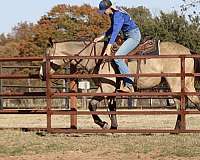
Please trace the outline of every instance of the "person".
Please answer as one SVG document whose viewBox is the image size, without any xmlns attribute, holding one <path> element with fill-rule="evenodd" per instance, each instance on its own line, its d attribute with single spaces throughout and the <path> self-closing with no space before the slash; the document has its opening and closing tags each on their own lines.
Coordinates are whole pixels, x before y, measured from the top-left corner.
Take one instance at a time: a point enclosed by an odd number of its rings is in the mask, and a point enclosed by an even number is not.
<svg viewBox="0 0 200 160">
<path fill-rule="evenodd" d="M 135 22 L 126 11 L 119 7 L 114 6 L 110 0 L 102 0 L 99 5 L 99 13 L 101 14 L 105 14 L 109 16 L 111 21 L 111 26 L 109 30 L 101 36 L 95 39 L 94 42 L 96 43 L 102 40 L 107 37 L 110 37 L 109 41 L 104 54 L 109 56 L 110 54 L 111 56 L 111 50 L 112 46 L 116 40 L 117 37 L 120 32 L 124 33 L 125 40 L 118 50 L 115 55 L 118 56 L 122 55 L 126 55 L 137 47 L 140 42 L 141 38 L 141 35 L 140 30 Z M 121 85 L 120 90 L 124 92 L 132 92 L 133 90 L 133 85 L 134 81 L 132 77 L 124 77 L 123 79 L 124 83 L 123 84 L 125 85 Z M 128 74 L 130 73 L 128 67 L 124 61 L 123 59 L 116 59 L 114 60 L 121 74 Z"/>
</svg>

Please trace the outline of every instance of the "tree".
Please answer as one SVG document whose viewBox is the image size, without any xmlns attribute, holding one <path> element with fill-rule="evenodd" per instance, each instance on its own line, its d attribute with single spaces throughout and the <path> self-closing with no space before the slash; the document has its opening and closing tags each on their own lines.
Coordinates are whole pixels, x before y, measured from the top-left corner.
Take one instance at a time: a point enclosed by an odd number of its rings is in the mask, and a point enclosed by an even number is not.
<svg viewBox="0 0 200 160">
<path fill-rule="evenodd" d="M 6 44 L 7 40 L 6 36 L 4 35 L 6 34 L 0 34 L 0 44 L 1 46 Z"/>
<path fill-rule="evenodd" d="M 42 18 L 39 22 L 39 24 L 43 24 L 44 23 L 52 25 L 55 30 L 57 31 L 52 34 L 53 38 L 58 39 L 68 39 L 73 40 L 78 39 L 82 39 L 86 38 L 87 39 L 91 37 L 95 37 L 99 34 L 105 31 L 109 24 L 106 17 L 102 16 L 98 14 L 97 9 L 85 4 L 85 5 L 80 6 L 60 5 L 55 6 L 48 14 L 45 18 L 46 19 Z"/>
<path fill-rule="evenodd" d="M 38 47 L 35 43 L 34 36 L 35 38 L 34 28 L 35 28 L 34 24 L 30 23 L 30 24 L 26 22 L 22 22 L 24 23 L 19 23 L 18 25 L 13 28 L 13 32 L 14 36 L 13 39 L 16 41 L 17 45 L 17 50 L 19 51 L 19 55 L 22 56 L 33 56 L 38 55 L 38 53 L 40 50 L 39 45 Z"/>
<path fill-rule="evenodd" d="M 151 35 L 153 35 L 151 36 L 155 35 L 154 30 L 155 23 L 151 13 L 150 10 L 144 7 L 140 6 L 141 7 L 133 8 L 125 8 L 126 11 L 127 9 L 127 11 L 136 22 L 141 30 L 143 37 Z"/>
<path fill-rule="evenodd" d="M 197 16 L 195 15 L 200 15 L 200 7 L 199 9 L 200 5 L 200 0 L 182 0 L 183 2 L 184 3 L 180 6 L 181 8 L 182 15 L 183 14 L 189 14 L 189 16 L 193 16 L 193 15 Z"/>
<path fill-rule="evenodd" d="M 160 16 L 155 18 L 155 29 L 156 37 L 162 40 L 163 41 L 173 41 L 181 44 L 191 49 L 200 51 L 199 48 L 199 43 L 200 33 L 198 19 L 192 19 L 194 20 L 190 22 L 184 17 L 186 16 L 181 16 L 175 11 L 171 13 L 163 13 L 162 11 Z"/>
<path fill-rule="evenodd" d="M 14 56 L 18 55 L 23 56 L 34 56 L 41 55 L 45 52 L 47 45 L 49 37 L 51 37 L 56 40 L 79 40 L 81 39 L 90 40 L 106 31 L 108 28 L 110 23 L 108 17 L 99 15 L 96 8 L 89 5 L 85 4 L 81 6 L 73 6 L 62 4 L 54 7 L 46 14 L 48 15 L 43 15 L 36 25 L 34 24 L 25 22 L 17 24 L 13 29 L 11 34 L 3 35 L 5 34 L 0 35 L 0 55 L 9 55 Z M 176 12 L 167 13 L 161 12 L 159 17 L 152 17 L 151 12 L 146 7 L 128 8 L 123 8 L 127 10 L 139 26 L 142 32 L 143 37 L 149 35 L 155 37 L 164 41 L 174 41 L 182 44 L 194 50 L 200 51 L 200 23 L 199 21 L 200 19 L 198 15 L 192 16 L 189 20 L 186 15 L 180 15 Z"/>
</svg>

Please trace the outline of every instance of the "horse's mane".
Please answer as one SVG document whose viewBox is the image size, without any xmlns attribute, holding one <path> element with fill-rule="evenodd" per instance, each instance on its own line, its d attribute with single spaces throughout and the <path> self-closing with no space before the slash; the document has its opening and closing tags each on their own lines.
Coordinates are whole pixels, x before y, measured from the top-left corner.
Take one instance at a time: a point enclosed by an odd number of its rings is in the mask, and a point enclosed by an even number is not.
<svg viewBox="0 0 200 160">
<path fill-rule="evenodd" d="M 190 53 L 193 55 L 200 55 L 200 53 L 197 52 L 193 50 L 190 50 Z"/>
<path fill-rule="evenodd" d="M 50 36 L 48 40 L 51 45 L 51 46 L 56 43 L 57 44 L 58 43 L 73 42 L 90 42 L 93 40 L 90 38 L 91 39 L 87 38 L 83 37 L 85 38 L 75 39 L 52 39 L 52 36 L 51 38 Z"/>
</svg>

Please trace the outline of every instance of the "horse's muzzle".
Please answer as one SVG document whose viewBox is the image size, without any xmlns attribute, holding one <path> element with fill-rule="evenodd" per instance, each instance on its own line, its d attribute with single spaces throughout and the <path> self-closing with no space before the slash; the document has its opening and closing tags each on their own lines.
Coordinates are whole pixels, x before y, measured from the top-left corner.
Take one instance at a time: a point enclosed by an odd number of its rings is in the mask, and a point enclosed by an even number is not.
<svg viewBox="0 0 200 160">
<path fill-rule="evenodd" d="M 47 64 L 43 63 L 40 68 L 39 75 L 39 76 L 42 81 L 46 81 L 46 65 Z"/>
</svg>

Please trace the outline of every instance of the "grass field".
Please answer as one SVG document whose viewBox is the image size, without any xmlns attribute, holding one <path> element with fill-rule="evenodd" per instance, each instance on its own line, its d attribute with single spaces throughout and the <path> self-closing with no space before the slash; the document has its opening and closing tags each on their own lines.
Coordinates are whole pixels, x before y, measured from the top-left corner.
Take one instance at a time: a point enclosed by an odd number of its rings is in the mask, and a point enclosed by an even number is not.
<svg viewBox="0 0 200 160">
<path fill-rule="evenodd" d="M 13 159 L 47 159 L 51 160 L 58 159 L 65 159 L 69 160 L 82 159 L 113 159 L 161 159 L 200 159 L 200 135 L 196 134 L 183 134 L 179 135 L 159 134 L 152 135 L 148 136 L 135 134 L 113 134 L 115 135 L 107 134 L 101 135 L 89 134 L 79 135 L 75 134 L 71 135 L 65 135 L 61 134 L 57 135 L 50 135 L 40 136 L 33 132 L 25 133 L 18 131 L 0 131 L 1 136 L 0 139 L 0 160 Z"/>
<path fill-rule="evenodd" d="M 181 160 L 185 160 L 189 159 L 196 160 L 200 159 L 200 134 L 181 134 L 177 135 L 163 134 L 144 135 L 140 134 L 67 134 L 69 135 L 61 134 L 39 134 L 36 132 L 26 132 L 6 130 L 2 130 L 0 133 L 0 160 L 39 160 L 84 160 L 86 159 L 91 160 L 95 159 L 102 160 L 116 160 L 120 159 L 129 160 L 141 159 L 150 160 L 166 160 L 170 159 Z M 174 128 L 176 117 L 175 115 L 169 115 L 165 116 L 122 116 L 118 117 L 119 125 L 120 128 L 166 128 L 170 129 Z M 46 127 L 46 116 L 42 115 L 0 115 L 0 127 L 10 128 L 11 127 Z M 69 116 L 53 116 L 53 127 L 69 127 Z M 97 126 L 93 122 L 91 117 L 87 116 L 78 117 L 79 128 L 96 128 Z M 191 129 L 200 129 L 200 116 L 196 115 L 187 115 L 187 126 Z M 102 117 L 109 122 L 107 115 Z"/>
</svg>

